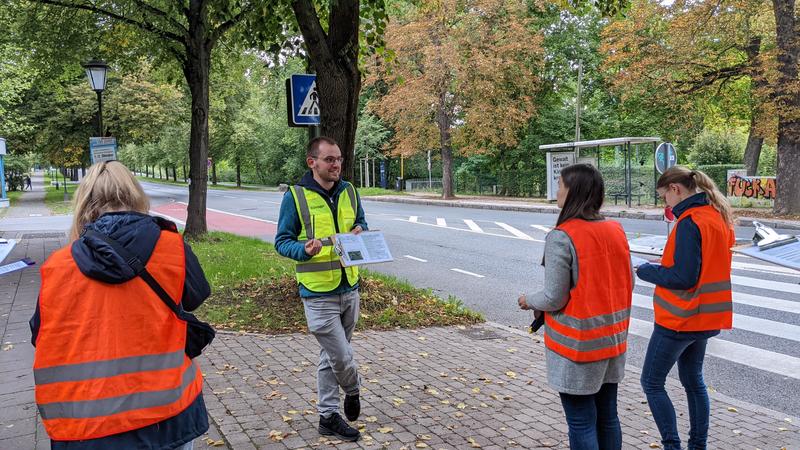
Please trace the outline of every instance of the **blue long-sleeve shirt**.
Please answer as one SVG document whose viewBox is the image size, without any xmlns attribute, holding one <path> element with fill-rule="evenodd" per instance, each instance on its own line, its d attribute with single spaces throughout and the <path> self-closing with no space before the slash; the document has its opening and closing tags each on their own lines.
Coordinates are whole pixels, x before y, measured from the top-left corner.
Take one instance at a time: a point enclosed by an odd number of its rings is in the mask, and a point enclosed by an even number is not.
<svg viewBox="0 0 800 450">
<path fill-rule="evenodd" d="M 291 192 L 287 191 L 283 197 L 280 209 L 277 231 L 275 239 L 275 249 L 282 256 L 301 262 L 309 261 L 312 257 L 305 252 L 304 243 L 298 241 L 302 226 L 300 218 Z M 326 191 L 315 181 L 310 170 L 303 177 L 298 184 L 303 187 L 313 190 L 322 196 L 331 209 L 333 216 L 337 217 L 337 197 L 346 189 L 347 181 L 338 181 L 330 191 Z M 330 292 L 317 292 L 309 290 L 301 283 L 299 287 L 300 296 L 304 298 L 341 294 L 358 288 L 358 283 L 350 285 L 342 269 L 342 281 L 338 288 Z M 364 231 L 368 230 L 364 212 L 360 198 L 356 190 L 357 208 L 355 220 L 353 227 L 360 226 Z M 344 232 L 351 230 L 338 230 Z"/>
<path fill-rule="evenodd" d="M 637 271 L 637 276 L 643 280 L 670 289 L 686 290 L 695 286 L 699 279 L 702 261 L 701 246 L 701 235 L 699 229 L 689 216 L 677 224 L 675 239 L 674 265 L 670 268 L 657 264 L 642 264 Z M 705 193 L 698 193 L 680 202 L 673 208 L 673 212 L 678 218 L 690 208 L 708 205 L 708 200 Z"/>
</svg>

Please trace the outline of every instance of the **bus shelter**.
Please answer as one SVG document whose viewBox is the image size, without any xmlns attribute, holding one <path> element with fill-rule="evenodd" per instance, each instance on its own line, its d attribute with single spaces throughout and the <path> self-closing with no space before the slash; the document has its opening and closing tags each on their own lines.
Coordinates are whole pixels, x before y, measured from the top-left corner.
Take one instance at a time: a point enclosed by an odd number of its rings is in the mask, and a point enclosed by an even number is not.
<svg viewBox="0 0 800 450">
<path fill-rule="evenodd" d="M 606 197 L 613 198 L 615 204 L 622 199 L 629 208 L 635 198 L 637 204 L 652 202 L 657 205 L 658 197 L 655 190 L 658 173 L 655 166 L 655 151 L 661 141 L 660 137 L 620 137 L 616 138 L 540 145 L 539 149 L 546 152 L 547 172 L 547 185 L 548 199 L 554 200 L 561 168 L 577 163 L 587 163 L 596 167 L 604 177 Z"/>
</svg>

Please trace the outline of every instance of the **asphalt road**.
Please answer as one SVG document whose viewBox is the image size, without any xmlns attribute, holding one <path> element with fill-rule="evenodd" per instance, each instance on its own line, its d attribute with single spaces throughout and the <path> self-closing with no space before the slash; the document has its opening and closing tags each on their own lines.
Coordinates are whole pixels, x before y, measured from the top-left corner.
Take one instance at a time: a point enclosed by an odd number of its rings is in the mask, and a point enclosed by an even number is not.
<svg viewBox="0 0 800 450">
<path fill-rule="evenodd" d="M 546 232 L 555 224 L 556 215 L 374 202 L 366 198 L 364 204 L 370 229 L 383 229 L 396 261 L 374 266 L 370 269 L 406 278 L 416 286 L 433 289 L 440 297 L 456 296 L 471 308 L 484 314 L 487 320 L 516 327 L 527 327 L 531 317 L 517 308 L 516 300 L 520 293 L 532 293 L 541 289 L 544 279 L 541 262 Z M 800 302 L 800 273 L 737 255 L 734 259 L 734 330 L 726 331 L 709 343 L 705 372 L 707 384 L 717 391 L 730 397 L 800 417 Z M 208 190 L 208 208 L 277 222 L 282 194 L 273 192 L 220 190 Z M 638 280 L 635 292 L 629 346 L 629 364 L 641 367 L 652 325 L 652 287 Z M 151 183 L 143 183 L 155 207 L 169 202 L 188 202 L 186 188 Z M 666 224 L 655 221 L 620 219 L 629 237 L 666 234 Z M 753 229 L 738 227 L 737 236 L 746 239 L 752 237 Z"/>
</svg>

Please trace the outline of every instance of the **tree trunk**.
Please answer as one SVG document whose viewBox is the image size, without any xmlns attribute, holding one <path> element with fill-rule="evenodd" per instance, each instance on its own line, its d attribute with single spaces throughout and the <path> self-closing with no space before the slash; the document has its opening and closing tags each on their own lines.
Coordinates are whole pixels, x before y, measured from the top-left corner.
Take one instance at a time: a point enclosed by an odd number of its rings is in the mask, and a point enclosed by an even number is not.
<svg viewBox="0 0 800 450">
<path fill-rule="evenodd" d="M 162 174 L 162 168 L 160 165 L 158 168 L 159 180 L 162 180 L 163 179 Z"/>
<path fill-rule="evenodd" d="M 320 100 L 321 126 L 322 135 L 329 136 L 337 141 L 342 153 L 342 177 L 351 182 L 354 178 L 354 146 L 357 121 L 359 96 L 361 87 L 361 76 L 358 66 L 359 42 L 359 0 L 340 0 L 330 3 L 328 34 L 323 30 L 315 9 L 310 0 L 292 0 L 292 6 L 308 52 L 310 56 L 310 64 L 317 74 L 317 88 Z"/>
<path fill-rule="evenodd" d="M 239 156 L 237 154 L 236 161 L 236 186 L 240 188 L 241 188 L 241 165 Z"/>
<path fill-rule="evenodd" d="M 774 13 L 776 22 L 776 41 L 778 49 L 777 57 L 779 77 L 775 87 L 775 97 L 778 108 L 778 125 L 776 181 L 777 197 L 774 204 L 774 213 L 779 214 L 800 214 L 800 195 L 796 195 L 800 188 L 800 115 L 800 95 L 797 90 L 798 62 L 800 51 L 797 40 L 794 0 L 773 0 Z"/>
<path fill-rule="evenodd" d="M 182 167 L 183 171 L 183 178 L 184 184 L 187 180 L 187 172 L 186 165 L 184 162 Z"/>
<path fill-rule="evenodd" d="M 211 169 L 212 167 L 212 183 L 213 185 L 217 185 L 217 180 L 216 165 L 216 161 L 214 160 L 213 159 Z"/>
<path fill-rule="evenodd" d="M 763 132 L 758 126 L 759 120 L 763 119 L 763 103 L 769 87 L 764 72 L 760 57 L 761 36 L 754 36 L 750 40 L 747 46 L 746 51 L 748 58 L 748 64 L 750 68 L 751 114 L 751 118 L 748 139 L 744 154 L 744 164 L 746 168 L 748 176 L 753 176 L 757 174 L 761 151 L 764 140 Z"/>
<path fill-rule="evenodd" d="M 184 63 L 183 70 L 192 96 L 192 108 L 189 152 L 190 162 L 190 176 L 189 197 L 185 235 L 191 237 L 197 237 L 207 232 L 206 209 L 207 182 L 209 83 L 211 44 L 206 38 L 208 25 L 205 21 L 205 6 L 192 1 L 190 6 L 191 10 L 186 14 L 189 18 L 189 35 L 187 39 L 187 59 Z"/>
<path fill-rule="evenodd" d="M 758 166 L 764 138 L 756 128 L 757 122 L 755 110 L 751 117 L 751 121 L 748 138 L 744 154 L 744 163 L 748 176 L 753 176 L 757 174 Z"/>
<path fill-rule="evenodd" d="M 173 182 L 177 182 L 176 168 L 177 167 L 173 165 L 172 169 L 173 181 Z"/>
<path fill-rule="evenodd" d="M 440 133 L 440 141 L 443 167 L 442 180 L 442 198 L 447 199 L 454 198 L 453 182 L 452 177 L 452 154 L 450 124 L 450 120 L 446 110 L 446 93 L 443 89 L 439 96 L 439 104 L 437 108 L 436 117 L 437 123 Z"/>
</svg>

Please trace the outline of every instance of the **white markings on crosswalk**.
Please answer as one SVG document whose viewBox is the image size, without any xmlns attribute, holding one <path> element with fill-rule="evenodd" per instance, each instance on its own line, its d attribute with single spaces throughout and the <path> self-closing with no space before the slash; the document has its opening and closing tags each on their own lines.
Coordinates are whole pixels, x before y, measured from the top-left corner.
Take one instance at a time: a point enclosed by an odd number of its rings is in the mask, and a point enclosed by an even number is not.
<svg viewBox="0 0 800 450">
<path fill-rule="evenodd" d="M 470 230 L 480 233 L 484 232 L 483 231 L 474 221 L 468 219 L 464 219 L 465 224 L 470 228 Z"/>
<path fill-rule="evenodd" d="M 717 338 L 708 339 L 707 355 L 716 357 L 757 369 L 800 380 L 800 358 L 790 356 L 737 343 Z M 652 334 L 653 324 L 643 320 L 632 318 L 630 322 L 629 333 L 649 339 Z"/>
<path fill-rule="evenodd" d="M 731 278 L 732 283 L 738 285 L 763 289 L 777 290 L 796 294 L 800 294 L 800 284 L 782 282 L 771 280 L 765 280 L 740 276 L 732 275 Z"/>
<path fill-rule="evenodd" d="M 733 315 L 734 319 L 734 329 L 739 329 L 747 331 L 790 340 L 800 342 L 800 326 L 793 325 L 749 316 L 737 313 Z M 633 294 L 633 305 L 642 308 L 653 310 L 653 305 L 652 298 L 641 294 Z"/>
<path fill-rule="evenodd" d="M 437 226 L 443 227 L 447 227 L 447 224 L 445 219 L 443 218 L 436 218 L 436 222 Z"/>
<path fill-rule="evenodd" d="M 404 257 L 412 260 L 425 263 L 428 262 L 427 260 L 419 258 L 409 255 L 404 255 Z"/>
<path fill-rule="evenodd" d="M 410 216 L 408 220 L 409 222 L 414 223 L 418 223 L 418 216 Z"/>
<path fill-rule="evenodd" d="M 478 274 L 459 269 L 455 268 L 451 268 L 450 270 L 455 272 L 460 273 L 478 278 L 483 278 L 486 276 Z"/>
<path fill-rule="evenodd" d="M 734 303 L 762 308 L 771 309 L 779 311 L 800 314 L 800 302 L 788 300 L 783 300 L 770 297 L 750 294 L 737 292 L 733 292 Z"/>
<path fill-rule="evenodd" d="M 741 270 L 754 271 L 766 273 L 777 273 L 791 275 L 796 275 L 800 274 L 800 272 L 790 268 L 773 265 L 757 264 L 748 263 L 736 261 L 732 261 L 732 268 Z"/>
<path fill-rule="evenodd" d="M 521 231 L 505 223 L 501 222 L 494 222 L 499 226 L 518 238 L 528 240 L 534 240 L 534 239 Z"/>
<path fill-rule="evenodd" d="M 532 227 L 539 230 L 544 232 L 547 233 L 552 230 L 551 229 L 551 228 L 545 226 L 533 224 L 530 226 Z"/>
<path fill-rule="evenodd" d="M 394 219 L 400 221 L 401 221 L 439 228 L 445 228 L 449 230 L 461 231 L 466 232 L 510 239 L 523 239 L 529 241 L 543 243 L 543 240 L 531 238 L 530 236 L 523 237 L 512 235 L 493 233 L 483 231 L 479 232 L 471 229 L 462 228 L 446 226 L 444 227 L 437 224 L 433 224 L 421 222 L 418 221 L 418 216 L 410 216 L 409 219 Z"/>
</svg>

